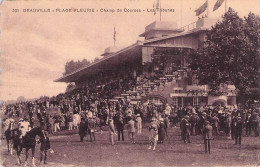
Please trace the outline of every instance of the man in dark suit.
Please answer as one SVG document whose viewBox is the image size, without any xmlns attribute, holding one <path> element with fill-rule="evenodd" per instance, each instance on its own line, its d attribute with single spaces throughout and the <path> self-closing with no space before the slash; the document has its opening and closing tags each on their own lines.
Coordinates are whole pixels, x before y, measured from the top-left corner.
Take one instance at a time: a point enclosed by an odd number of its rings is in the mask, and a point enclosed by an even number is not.
<svg viewBox="0 0 260 167">
<path fill-rule="evenodd" d="M 235 144 L 240 144 L 241 146 L 241 139 L 243 126 L 243 122 L 241 121 L 241 117 L 238 117 L 238 119 L 235 124 Z"/>
<path fill-rule="evenodd" d="M 203 129 L 203 136 L 205 148 L 205 153 L 209 152 L 207 153 L 210 153 L 211 152 L 210 147 L 211 149 L 211 145 L 210 140 L 212 140 L 212 129 L 213 129 L 211 125 L 210 126 L 209 121 L 205 121 L 204 123 L 205 125 Z"/>
<path fill-rule="evenodd" d="M 118 141 L 120 141 L 120 136 L 122 136 L 122 141 L 124 141 L 124 131 L 123 133 L 124 127 L 124 122 L 122 113 L 118 113 L 117 116 L 116 122 L 116 126 L 118 133 Z"/>
<path fill-rule="evenodd" d="M 87 124 L 84 118 L 81 118 L 80 126 L 79 127 L 79 131 L 80 141 L 83 142 L 83 138 L 86 136 L 87 132 L 87 127 L 88 129 Z"/>
<path fill-rule="evenodd" d="M 190 139 L 190 123 L 188 122 L 189 118 L 190 117 L 186 115 L 181 121 L 180 125 L 182 138 L 184 141 L 185 144 L 187 139 L 189 144 L 191 142 Z"/>
<path fill-rule="evenodd" d="M 50 144 L 49 139 L 47 135 L 47 131 L 44 131 L 44 137 L 40 139 L 41 146 L 40 147 L 41 154 L 40 158 L 40 162 L 41 164 L 42 160 L 44 160 L 44 164 L 47 164 L 46 159 L 47 161 L 47 152 L 50 148 Z"/>
<path fill-rule="evenodd" d="M 212 120 L 213 126 L 214 131 L 215 130 L 217 135 L 219 135 L 219 118 L 215 115 L 217 114 L 213 114 Z"/>
<path fill-rule="evenodd" d="M 259 135 L 259 134 L 258 130 L 259 132 L 258 127 L 258 113 L 254 112 L 252 114 L 252 129 L 253 129 L 255 133 L 255 137 L 258 137 Z"/>
<path fill-rule="evenodd" d="M 193 133 L 196 126 L 196 122 L 197 124 L 196 120 L 197 121 L 195 113 L 192 113 L 192 115 L 189 119 L 189 121 L 191 124 L 191 135 L 197 135 L 196 131 L 195 129 L 195 134 Z"/>
</svg>

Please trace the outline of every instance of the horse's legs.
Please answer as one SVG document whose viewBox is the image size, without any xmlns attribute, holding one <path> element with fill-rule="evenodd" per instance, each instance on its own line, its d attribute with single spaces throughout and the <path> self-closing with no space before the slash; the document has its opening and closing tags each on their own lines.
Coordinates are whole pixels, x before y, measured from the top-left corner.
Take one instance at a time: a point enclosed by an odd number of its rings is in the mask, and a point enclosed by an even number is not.
<svg viewBox="0 0 260 167">
<path fill-rule="evenodd" d="M 47 164 L 46 159 L 47 161 L 47 151 L 45 150 L 41 150 L 41 151 L 40 164 L 44 158 L 44 164 Z"/>
<path fill-rule="evenodd" d="M 29 148 L 26 148 L 26 156 L 25 165 L 23 166 L 27 166 L 28 153 Z"/>
<path fill-rule="evenodd" d="M 22 148 L 19 148 L 19 145 L 16 151 L 17 151 L 17 161 L 19 165 L 21 164 L 20 153 L 21 155 Z"/>
<path fill-rule="evenodd" d="M 42 162 L 43 156 L 43 151 L 41 149 L 40 158 L 40 164 Z"/>
<path fill-rule="evenodd" d="M 13 155 L 13 141 L 11 141 L 10 144 L 10 154 Z"/>
<path fill-rule="evenodd" d="M 20 154 L 18 154 L 18 149 L 17 152 L 17 162 L 20 166 L 21 163 Z"/>
<path fill-rule="evenodd" d="M 6 139 L 7 142 L 8 152 L 10 151 L 9 145 L 9 141 L 10 140 Z"/>
<path fill-rule="evenodd" d="M 32 165 L 35 166 L 35 161 L 34 156 L 35 148 L 32 148 Z"/>
</svg>

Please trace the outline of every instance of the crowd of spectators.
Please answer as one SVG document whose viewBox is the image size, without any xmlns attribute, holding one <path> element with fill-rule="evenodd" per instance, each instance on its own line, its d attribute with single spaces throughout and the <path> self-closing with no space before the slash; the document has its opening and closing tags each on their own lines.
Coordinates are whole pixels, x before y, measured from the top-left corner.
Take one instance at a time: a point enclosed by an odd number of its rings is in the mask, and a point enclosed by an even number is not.
<svg viewBox="0 0 260 167">
<path fill-rule="evenodd" d="M 77 129 L 82 119 L 95 118 L 99 118 L 104 125 L 110 124 L 110 119 L 112 119 L 118 132 L 118 140 L 120 140 L 120 133 L 123 134 L 122 126 L 132 120 L 136 121 L 138 128 L 138 133 L 141 133 L 142 124 L 155 119 L 159 122 L 159 127 L 158 131 L 159 137 L 159 142 L 163 143 L 164 137 L 167 133 L 167 128 L 179 126 L 179 124 L 183 131 L 182 120 L 186 120 L 189 125 L 187 132 L 182 133 L 182 137 L 186 143 L 186 137 L 190 141 L 189 135 L 201 135 L 205 120 L 212 124 L 216 135 L 223 131 L 229 138 L 234 138 L 235 134 L 236 121 L 241 119 L 246 130 L 246 135 L 250 136 L 253 130 L 256 137 L 258 134 L 260 121 L 257 109 L 244 109 L 228 108 L 217 106 L 214 107 L 210 106 L 195 107 L 189 106 L 177 107 L 168 104 L 158 105 L 151 103 L 144 105 L 139 102 L 135 104 L 125 97 L 114 99 L 116 96 L 120 96 L 128 91 L 134 91 L 138 86 L 146 84 L 148 82 L 153 82 L 158 78 L 154 75 L 143 75 L 138 78 L 129 72 L 121 74 L 112 73 L 102 77 L 90 78 L 88 83 L 84 83 L 84 85 L 69 92 L 57 95 L 56 97 L 40 99 L 33 101 L 24 102 L 5 106 L 1 105 L 1 110 L 5 113 L 6 117 L 16 117 L 20 118 L 25 117 L 29 119 L 32 128 L 37 121 L 42 127 L 46 128 L 49 133 L 65 130 L 70 130 Z M 143 94 L 144 90 L 139 90 L 137 94 Z M 132 135 L 132 140 L 134 144 L 134 135 Z M 124 136 L 121 136 L 124 141 Z"/>
</svg>

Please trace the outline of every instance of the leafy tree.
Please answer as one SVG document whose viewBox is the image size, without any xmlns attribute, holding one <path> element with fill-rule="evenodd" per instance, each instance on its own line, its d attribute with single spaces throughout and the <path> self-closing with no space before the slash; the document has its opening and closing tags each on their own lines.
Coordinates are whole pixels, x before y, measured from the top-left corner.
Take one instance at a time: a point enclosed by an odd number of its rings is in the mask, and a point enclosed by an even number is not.
<svg viewBox="0 0 260 167">
<path fill-rule="evenodd" d="M 95 58 L 93 61 L 93 63 L 94 63 L 100 60 L 100 58 L 96 57 Z"/>
<path fill-rule="evenodd" d="M 66 62 L 65 67 L 65 72 L 62 74 L 65 75 L 71 73 L 83 67 L 92 63 L 94 63 L 100 60 L 97 56 L 92 62 L 87 60 L 88 59 L 84 59 L 81 61 L 77 60 L 79 61 L 73 61 L 73 60 Z"/>
<path fill-rule="evenodd" d="M 66 91 L 66 93 L 72 91 L 74 88 L 75 90 L 75 84 L 71 83 L 70 82 L 67 86 L 65 93 Z"/>
<path fill-rule="evenodd" d="M 19 96 L 17 99 L 17 102 L 25 102 L 26 100 L 27 99 L 23 96 Z"/>
<path fill-rule="evenodd" d="M 64 75 L 68 74 L 76 70 L 77 69 L 76 64 L 73 60 L 70 61 L 65 64 L 65 70 Z"/>
<path fill-rule="evenodd" d="M 65 75 L 71 73 L 85 66 L 86 65 L 90 64 L 91 62 L 86 59 L 81 60 L 83 61 L 76 61 L 76 62 L 72 60 L 66 63 L 65 66 L 65 72 L 62 74 Z"/>
<path fill-rule="evenodd" d="M 234 84 L 238 90 L 240 95 L 244 95 L 249 91 L 245 91 L 249 88 L 259 87 L 259 67 L 260 31 L 260 18 L 251 12 L 244 20 L 238 16 L 238 15 L 233 9 L 229 8 L 228 12 L 223 17 L 222 21 L 217 22 L 206 35 L 206 40 L 203 48 L 200 48 L 193 56 L 193 62 L 191 67 L 197 74 L 201 84 L 207 84 L 210 86 L 211 90 L 210 94 L 215 95 L 220 95 L 224 92 L 219 92 L 219 86 L 222 84 Z"/>
</svg>

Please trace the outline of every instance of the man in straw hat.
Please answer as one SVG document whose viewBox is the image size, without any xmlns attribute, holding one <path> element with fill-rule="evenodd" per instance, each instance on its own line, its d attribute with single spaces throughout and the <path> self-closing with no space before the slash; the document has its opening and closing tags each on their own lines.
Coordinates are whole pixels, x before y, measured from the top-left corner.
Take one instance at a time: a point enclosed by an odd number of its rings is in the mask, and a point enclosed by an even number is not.
<svg viewBox="0 0 260 167">
<path fill-rule="evenodd" d="M 114 126 L 114 122 L 113 121 L 112 116 L 109 116 L 108 122 L 109 130 L 109 140 L 112 146 L 113 144 L 114 146 L 114 134 L 116 134 Z"/>
<path fill-rule="evenodd" d="M 131 121 L 128 121 L 127 127 L 128 131 L 128 135 L 130 139 L 131 143 L 133 143 L 134 145 L 135 141 L 135 123 L 134 119 L 135 119 L 133 115 L 130 120 Z"/>
<path fill-rule="evenodd" d="M 147 149 L 151 149 L 153 146 L 153 150 L 157 149 L 156 148 L 157 143 L 158 139 L 158 132 L 159 124 L 155 117 L 154 116 L 151 120 L 151 122 L 149 128 L 149 148 Z"/>
<path fill-rule="evenodd" d="M 140 114 L 138 113 L 136 116 L 137 123 L 137 127 L 138 133 L 140 133 L 141 135 L 142 125 L 142 119 Z"/>
</svg>

